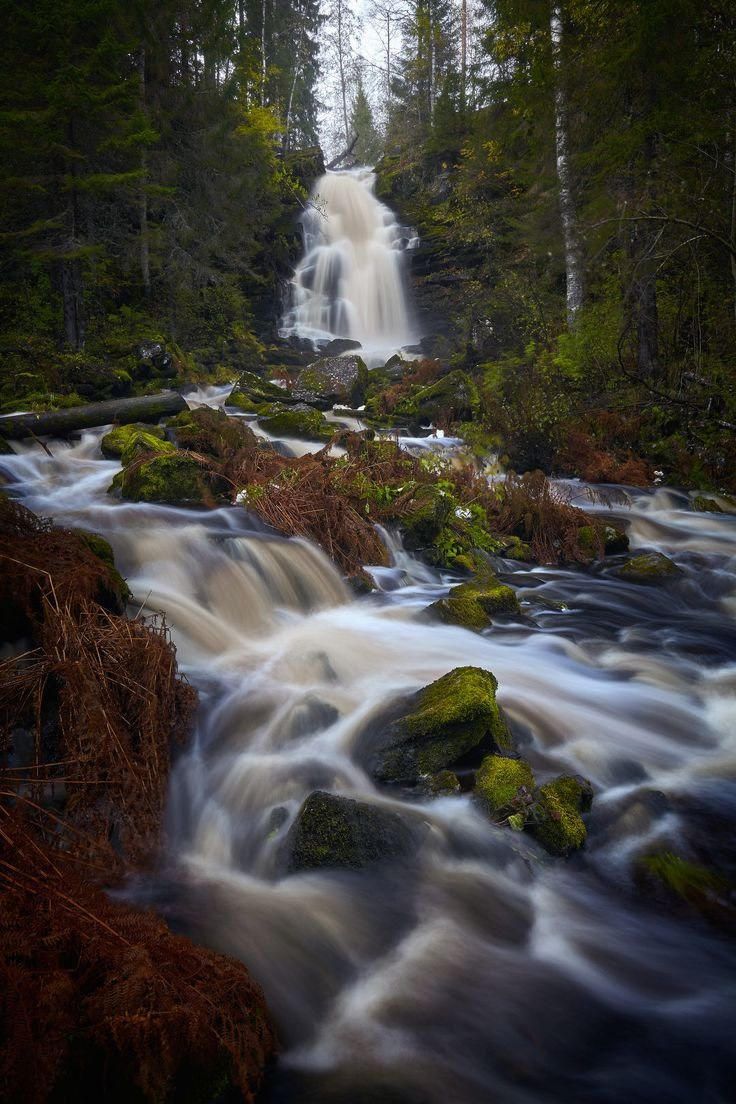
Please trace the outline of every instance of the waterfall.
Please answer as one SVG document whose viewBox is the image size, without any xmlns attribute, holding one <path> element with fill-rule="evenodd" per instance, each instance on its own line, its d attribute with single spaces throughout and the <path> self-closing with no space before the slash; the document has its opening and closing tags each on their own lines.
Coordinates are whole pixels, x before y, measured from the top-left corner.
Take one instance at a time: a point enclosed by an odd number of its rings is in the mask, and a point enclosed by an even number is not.
<svg viewBox="0 0 736 1104">
<path fill-rule="evenodd" d="M 298 265 L 291 283 L 289 306 L 282 320 L 280 336 L 306 339 L 317 345 L 339 337 L 358 341 L 367 353 L 392 353 L 416 340 L 411 327 L 405 293 L 402 268 L 403 252 L 410 243 L 390 210 L 373 195 L 374 174 L 365 168 L 346 172 L 329 172 L 316 182 L 302 220 L 304 239 L 304 256 Z"/>
</svg>

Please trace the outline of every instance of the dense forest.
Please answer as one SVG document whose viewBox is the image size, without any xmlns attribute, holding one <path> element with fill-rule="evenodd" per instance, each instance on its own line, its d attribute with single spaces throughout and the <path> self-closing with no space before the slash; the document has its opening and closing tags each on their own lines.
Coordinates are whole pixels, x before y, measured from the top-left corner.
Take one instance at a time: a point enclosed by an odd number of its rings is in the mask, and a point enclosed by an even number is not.
<svg viewBox="0 0 736 1104">
<path fill-rule="evenodd" d="M 3 198 L 0 340 L 4 409 L 43 407 L 141 390 L 137 351 L 142 342 L 161 342 L 170 350 L 179 378 L 228 378 L 240 368 L 280 363 L 275 341 L 283 286 L 300 245 L 296 218 L 320 166 L 317 121 L 321 110 L 332 152 L 354 143 L 354 158 L 378 164 L 378 192 L 417 228 L 423 245 L 412 262 L 418 307 L 438 339 L 426 346 L 445 366 L 469 369 L 482 389 L 482 428 L 499 437 L 514 464 L 607 479 L 623 471 L 646 479 L 657 468 L 676 484 L 728 485 L 733 473 L 733 356 L 736 321 L 736 14 L 728 4 L 486 3 L 478 10 L 440 0 L 377 3 L 363 20 L 341 0 L 327 6 L 278 0 L 131 5 L 109 0 L 88 5 L 8 5 L 2 46 Z M 378 45 L 369 58 L 359 52 L 367 28 Z"/>
</svg>

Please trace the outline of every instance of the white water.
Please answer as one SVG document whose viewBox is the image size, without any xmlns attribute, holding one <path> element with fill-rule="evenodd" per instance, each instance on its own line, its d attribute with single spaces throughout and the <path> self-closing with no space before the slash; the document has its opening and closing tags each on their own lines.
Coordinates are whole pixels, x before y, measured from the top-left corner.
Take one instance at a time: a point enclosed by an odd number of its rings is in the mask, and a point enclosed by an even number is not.
<svg viewBox="0 0 736 1104">
<path fill-rule="evenodd" d="M 367 169 L 328 173 L 317 181 L 302 219 L 305 255 L 297 267 L 290 287 L 290 301 L 279 332 L 285 337 L 294 336 L 318 343 L 341 337 L 356 340 L 371 359 L 385 359 L 392 353 L 416 340 L 411 328 L 406 301 L 402 268 L 402 254 L 406 242 L 392 212 L 373 196 L 374 174 Z"/>
<path fill-rule="evenodd" d="M 117 466 L 100 458 L 95 432 L 73 447 L 52 443 L 53 459 L 33 445 L 0 462 L 17 494 L 35 510 L 106 533 L 140 604 L 166 610 L 184 671 L 201 692 L 197 739 L 172 776 L 164 867 L 148 891 L 189 933 L 245 961 L 265 987 L 284 1040 L 283 1055 L 264 1100 L 293 1103 L 379 1099 L 410 1104 L 473 1104 L 529 1102 L 721 1104 L 731 1098 L 735 955 L 724 938 L 695 916 L 672 916 L 641 896 L 632 873 L 636 855 L 666 848 L 697 857 L 706 848 L 719 867 L 732 862 L 736 782 L 736 518 L 690 512 L 685 495 L 636 493 L 630 508 L 615 510 L 634 537 L 673 556 L 686 574 L 663 589 L 626 584 L 608 572 L 506 565 L 526 616 L 483 635 L 422 621 L 421 612 L 448 584 L 396 548 L 397 567 L 376 574 L 385 592 L 354 600 L 323 555 L 305 543 L 266 537 L 241 509 L 204 512 L 114 502 L 104 492 Z M 549 860 L 531 840 L 491 826 L 464 795 L 420 802 L 375 787 L 363 766 L 360 735 L 393 696 L 419 687 L 461 663 L 486 667 L 498 676 L 500 700 L 540 781 L 563 771 L 585 773 L 596 787 L 587 848 L 569 863 Z M 302 800 L 319 788 L 390 806 L 426 829 L 415 858 L 397 870 L 285 874 L 281 847 Z"/>
</svg>

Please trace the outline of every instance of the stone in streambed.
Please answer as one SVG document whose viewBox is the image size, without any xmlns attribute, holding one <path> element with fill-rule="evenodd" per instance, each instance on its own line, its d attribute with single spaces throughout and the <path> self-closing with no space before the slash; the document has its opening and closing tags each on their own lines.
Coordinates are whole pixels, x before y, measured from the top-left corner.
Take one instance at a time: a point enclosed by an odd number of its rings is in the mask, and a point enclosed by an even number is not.
<svg viewBox="0 0 736 1104">
<path fill-rule="evenodd" d="M 100 445 L 103 456 L 109 459 L 121 459 L 125 449 L 130 443 L 143 434 L 160 442 L 165 439 L 165 430 L 160 426 L 142 423 L 132 423 L 115 427 L 101 438 Z"/>
<path fill-rule="evenodd" d="M 362 358 L 356 355 L 342 356 L 325 356 L 309 365 L 300 372 L 293 390 L 294 397 L 298 400 L 328 408 L 337 402 L 356 407 L 363 403 L 368 377 L 368 371 Z"/>
<path fill-rule="evenodd" d="M 119 492 L 122 497 L 130 501 L 158 502 L 175 504 L 204 505 L 209 496 L 201 465 L 191 457 L 175 453 L 171 455 L 160 456 L 122 470 L 114 478 L 109 492 Z"/>
<path fill-rule="evenodd" d="M 618 577 L 634 583 L 655 583 L 680 577 L 684 573 L 669 557 L 657 552 L 651 552 L 638 555 L 630 559 L 612 573 Z"/>
<path fill-rule="evenodd" d="M 320 412 L 302 403 L 291 407 L 276 403 L 270 406 L 267 411 L 259 416 L 258 421 L 260 427 L 268 433 L 276 437 L 285 437 L 321 441 L 329 441 L 336 431 L 336 427 L 329 424 Z"/>
<path fill-rule="evenodd" d="M 290 398 L 289 392 L 266 380 L 262 379 L 252 371 L 243 371 L 225 402 L 227 406 L 232 406 L 249 413 L 260 413 L 263 408 L 275 402 L 288 402 Z"/>
<path fill-rule="evenodd" d="M 590 810 L 593 792 L 590 782 L 579 777 L 562 776 L 540 787 L 538 800 L 534 808 L 534 818 L 528 822 L 529 829 L 542 846 L 552 855 L 565 856 L 584 845 L 588 831 L 579 813 Z"/>
<path fill-rule="evenodd" d="M 449 767 L 464 755 L 485 743 L 493 743 L 497 748 L 511 749 L 512 736 L 496 701 L 497 682 L 492 673 L 479 668 L 467 666 L 454 669 L 412 696 L 410 711 L 394 721 L 383 735 L 373 753 L 372 772 L 377 781 L 412 785 Z"/>
<path fill-rule="evenodd" d="M 530 766 L 523 760 L 497 755 L 491 755 L 485 757 L 475 776 L 475 784 L 474 793 L 478 803 L 494 816 L 507 809 L 512 813 L 531 803 L 535 784 L 534 776 Z"/>
<path fill-rule="evenodd" d="M 477 630 L 481 630 L 491 626 L 493 615 L 521 614 L 517 596 L 512 588 L 499 582 L 495 576 L 489 573 L 484 577 L 460 584 L 452 588 L 447 596 L 431 604 L 427 610 L 429 616 L 446 623 Z"/>
<path fill-rule="evenodd" d="M 419 842 L 419 834 L 401 815 L 383 807 L 322 791 L 316 791 L 309 796 L 303 804 L 289 833 L 285 844 L 288 869 L 292 872 L 324 868 L 361 869 L 374 864 L 405 859 L 416 852 Z"/>
</svg>

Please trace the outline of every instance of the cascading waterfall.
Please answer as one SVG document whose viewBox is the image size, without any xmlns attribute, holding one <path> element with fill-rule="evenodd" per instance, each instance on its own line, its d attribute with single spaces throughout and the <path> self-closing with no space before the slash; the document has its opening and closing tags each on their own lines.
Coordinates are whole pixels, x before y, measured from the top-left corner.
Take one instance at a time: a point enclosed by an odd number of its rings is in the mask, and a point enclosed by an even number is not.
<svg viewBox="0 0 736 1104">
<path fill-rule="evenodd" d="M 347 172 L 329 172 L 316 182 L 302 219 L 305 255 L 297 267 L 290 288 L 290 301 L 279 332 L 285 337 L 295 336 L 319 344 L 341 337 L 357 340 L 368 354 L 394 352 L 415 340 L 409 320 L 402 269 L 402 254 L 408 242 L 392 212 L 373 196 L 374 174 L 366 168 Z"/>
<path fill-rule="evenodd" d="M 117 465 L 101 459 L 96 432 L 72 447 L 55 445 L 50 457 L 31 444 L 0 461 L 14 492 L 36 511 L 107 535 L 140 605 L 166 611 L 183 669 L 200 692 L 199 732 L 172 777 L 167 832 L 170 862 L 159 872 L 155 893 L 189 933 L 244 960 L 263 985 L 280 1026 L 285 1049 L 263 1098 L 271 1104 L 343 1104 L 378 1099 L 404 1104 L 587 1104 L 722 1103 L 731 1097 L 734 1070 L 732 1024 L 736 979 L 734 947 L 702 920 L 670 915 L 637 892 L 633 859 L 644 852 L 684 849 L 705 830 L 725 864 L 736 793 L 736 516 L 692 513 L 686 496 L 667 491 L 634 492 L 628 508 L 600 505 L 638 540 L 675 558 L 684 574 L 665 591 L 624 581 L 609 572 L 504 564 L 524 606 L 525 618 L 481 634 L 421 620 L 421 612 L 448 584 L 395 547 L 397 566 L 376 575 L 384 591 L 353 599 L 326 558 L 307 543 L 270 537 L 242 510 L 192 511 L 112 501 L 104 494 Z M 360 757 L 360 736 L 395 695 L 420 687 L 462 663 L 485 667 L 499 678 L 499 698 L 539 779 L 576 771 L 592 779 L 596 792 L 586 849 L 569 862 L 549 860 L 527 837 L 491 826 L 465 795 L 418 801 L 374 787 Z M 422 830 L 417 853 L 397 870 L 285 872 L 283 842 L 304 799 L 316 789 L 330 790 L 395 810 Z"/>
</svg>

